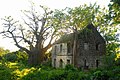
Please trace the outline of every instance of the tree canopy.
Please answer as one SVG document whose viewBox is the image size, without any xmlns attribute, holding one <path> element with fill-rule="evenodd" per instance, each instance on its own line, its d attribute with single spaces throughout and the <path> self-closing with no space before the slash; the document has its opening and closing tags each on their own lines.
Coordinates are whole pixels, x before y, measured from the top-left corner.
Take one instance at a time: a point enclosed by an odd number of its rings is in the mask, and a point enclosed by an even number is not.
<svg viewBox="0 0 120 80">
<path fill-rule="evenodd" d="M 108 8 L 109 6 L 109 17 L 113 22 L 115 24 L 120 24 L 120 16 L 119 18 L 120 14 L 120 1 L 118 0 L 110 0 L 111 2 L 110 1 Z"/>
</svg>

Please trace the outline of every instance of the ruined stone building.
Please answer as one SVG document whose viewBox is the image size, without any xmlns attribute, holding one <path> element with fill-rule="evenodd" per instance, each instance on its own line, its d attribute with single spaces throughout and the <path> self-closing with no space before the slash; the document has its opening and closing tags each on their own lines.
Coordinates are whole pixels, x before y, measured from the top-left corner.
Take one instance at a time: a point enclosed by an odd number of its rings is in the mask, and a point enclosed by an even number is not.
<svg viewBox="0 0 120 80">
<path fill-rule="evenodd" d="M 105 41 L 98 31 L 97 30 L 92 24 L 90 24 L 87 26 L 77 34 L 77 38 L 76 53 L 73 53 L 73 49 L 74 37 L 74 33 L 68 34 L 63 36 L 57 41 L 56 42 L 52 48 L 53 48 L 52 51 L 52 66 L 58 68 L 58 67 L 62 67 L 64 68 L 66 64 L 72 64 L 77 67 L 84 68 L 84 69 L 87 68 L 87 69 L 90 68 L 94 68 L 98 67 L 102 64 L 101 62 L 101 58 L 105 53 Z"/>
</svg>

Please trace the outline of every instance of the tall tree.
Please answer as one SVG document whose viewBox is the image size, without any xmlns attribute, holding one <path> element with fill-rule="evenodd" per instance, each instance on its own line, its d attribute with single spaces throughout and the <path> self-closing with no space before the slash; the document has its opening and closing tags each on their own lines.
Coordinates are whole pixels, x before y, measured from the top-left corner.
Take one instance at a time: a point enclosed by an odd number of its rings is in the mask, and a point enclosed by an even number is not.
<svg viewBox="0 0 120 80">
<path fill-rule="evenodd" d="M 53 40 L 55 40 L 55 35 L 57 30 L 53 26 L 51 20 L 52 22 L 52 11 L 51 11 L 46 7 L 40 6 L 38 11 L 34 5 L 34 3 L 31 7 L 31 10 L 24 10 L 23 12 L 25 16 L 23 20 L 23 22 L 21 25 L 18 21 L 14 21 L 14 20 L 11 16 L 7 17 L 6 17 L 2 20 L 6 21 L 3 23 L 4 29 L 3 33 L 2 31 L 3 36 L 8 38 L 12 38 L 16 46 L 27 53 L 28 53 L 29 56 L 28 61 L 29 64 L 36 65 L 42 63 L 45 59 L 45 53 L 53 44 Z"/>
<path fill-rule="evenodd" d="M 70 14 L 70 20 L 68 21 L 72 21 L 70 26 L 72 26 L 72 29 L 74 33 L 74 41 L 73 52 L 74 58 L 73 56 L 74 65 L 77 66 L 76 64 L 77 64 L 76 56 L 78 56 L 77 53 L 77 46 L 78 36 L 79 30 L 83 29 L 83 28 L 89 24 L 91 24 L 93 20 L 95 17 L 98 6 L 95 5 L 97 4 L 92 5 L 90 4 L 89 6 L 85 5 L 77 7 L 72 10 Z"/>
</svg>

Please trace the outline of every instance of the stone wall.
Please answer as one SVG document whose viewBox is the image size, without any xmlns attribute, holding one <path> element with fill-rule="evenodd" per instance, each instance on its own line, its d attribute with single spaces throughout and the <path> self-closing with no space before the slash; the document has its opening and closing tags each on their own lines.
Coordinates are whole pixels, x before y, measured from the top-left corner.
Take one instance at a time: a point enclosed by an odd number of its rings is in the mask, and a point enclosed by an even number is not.
<svg viewBox="0 0 120 80">
<path fill-rule="evenodd" d="M 89 25 L 89 27 L 88 25 L 86 30 L 86 28 L 80 32 L 79 32 L 78 36 L 77 45 L 77 52 L 75 56 L 73 56 L 73 41 L 74 37 L 72 32 L 72 36 L 71 34 L 69 34 L 69 38 L 68 39 L 72 38 L 72 40 L 69 40 L 64 43 L 62 42 L 60 42 L 54 45 L 52 51 L 53 49 L 52 54 L 52 65 L 55 67 L 65 67 L 65 65 L 69 63 L 70 64 L 76 63 L 75 64 L 75 66 L 83 68 L 94 68 L 98 67 L 102 65 L 101 61 L 101 57 L 105 54 L 105 41 L 98 31 L 97 30 L 93 25 Z M 70 44 L 69 48 L 70 47 L 69 51 L 70 49 L 70 53 L 68 53 L 68 44 Z M 73 57 L 75 58 L 75 62 L 73 62 Z"/>
<path fill-rule="evenodd" d="M 52 66 L 57 68 L 61 67 L 60 64 L 61 59 L 62 61 L 62 68 L 63 68 L 68 64 L 72 64 L 72 56 L 55 56 L 57 57 L 53 57 L 52 60 Z M 69 59 L 69 63 L 67 62 Z"/>
<path fill-rule="evenodd" d="M 73 64 L 72 63 L 72 55 L 68 55 L 67 50 L 67 43 L 63 43 L 59 44 L 55 44 L 53 47 L 52 52 L 52 66 L 58 68 L 59 67 L 63 67 L 64 68 L 66 64 Z M 61 47 L 62 44 L 62 49 L 60 49 Z M 62 63 L 62 66 L 60 66 L 61 64 Z M 56 47 L 56 51 L 55 49 Z M 61 60 L 62 62 L 60 62 Z M 69 52 L 69 54 L 70 54 L 70 53 Z M 69 63 L 68 62 L 69 60 Z"/>
<path fill-rule="evenodd" d="M 102 65 L 101 60 L 102 55 L 106 54 L 105 53 L 105 42 L 104 40 L 97 31 L 93 29 L 88 35 L 85 35 L 86 33 L 81 34 L 83 35 L 79 34 L 79 37 L 77 47 L 77 55 L 75 57 L 77 61 L 77 64 L 75 64 L 79 67 L 86 68 L 84 67 L 89 68 L 94 68 L 98 67 Z M 86 36 L 83 36 L 84 35 Z"/>
</svg>

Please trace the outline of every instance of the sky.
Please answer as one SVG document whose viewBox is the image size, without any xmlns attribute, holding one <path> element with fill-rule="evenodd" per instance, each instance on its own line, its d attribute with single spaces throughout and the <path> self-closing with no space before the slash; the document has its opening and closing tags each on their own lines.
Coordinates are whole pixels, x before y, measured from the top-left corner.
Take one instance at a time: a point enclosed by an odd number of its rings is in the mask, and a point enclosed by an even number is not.
<svg viewBox="0 0 120 80">
<path fill-rule="evenodd" d="M 95 2 L 102 7 L 106 7 L 107 9 L 107 6 L 110 1 L 111 0 L 0 0 L 0 31 L 2 31 L 2 23 L 1 18 L 4 18 L 6 16 L 11 16 L 15 19 L 17 19 L 17 20 L 21 18 L 21 10 L 28 10 L 30 7 L 30 3 L 31 1 L 35 3 L 37 5 L 43 5 L 48 7 L 53 10 L 56 9 L 64 9 L 66 7 L 72 7 L 70 8 L 76 7 L 80 5 L 92 3 L 93 5 Z M 13 41 L 12 40 L 12 39 L 3 38 L 0 34 L 0 47 L 3 47 L 4 49 L 8 49 L 12 51 L 15 51 L 19 49 L 15 46 Z"/>
</svg>

